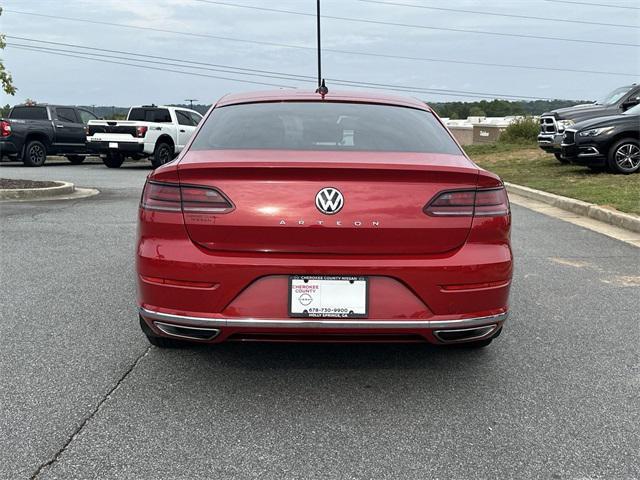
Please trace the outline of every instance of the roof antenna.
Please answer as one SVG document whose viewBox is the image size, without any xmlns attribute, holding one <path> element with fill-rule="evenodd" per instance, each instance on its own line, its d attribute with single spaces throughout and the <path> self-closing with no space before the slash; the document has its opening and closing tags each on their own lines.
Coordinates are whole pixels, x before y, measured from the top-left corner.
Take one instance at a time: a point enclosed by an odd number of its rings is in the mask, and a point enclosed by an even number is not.
<svg viewBox="0 0 640 480">
<path fill-rule="evenodd" d="M 320 0 L 317 0 L 317 50 L 318 72 L 318 87 L 315 92 L 318 93 L 323 97 L 328 93 L 328 89 L 326 86 L 325 81 L 322 77 L 321 47 L 321 25 L 320 4 Z"/>
</svg>

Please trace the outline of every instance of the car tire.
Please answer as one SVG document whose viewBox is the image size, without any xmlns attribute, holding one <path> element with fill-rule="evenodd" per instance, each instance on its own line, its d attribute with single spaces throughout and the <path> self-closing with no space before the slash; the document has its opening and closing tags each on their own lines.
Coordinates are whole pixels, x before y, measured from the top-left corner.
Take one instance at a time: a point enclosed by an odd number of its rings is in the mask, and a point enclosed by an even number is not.
<svg viewBox="0 0 640 480">
<path fill-rule="evenodd" d="M 111 168 L 119 168 L 123 163 L 125 159 L 123 155 L 119 153 L 109 153 L 101 159 L 106 167 Z"/>
<path fill-rule="evenodd" d="M 169 143 L 163 142 L 159 142 L 156 146 L 151 161 L 153 168 L 158 168 L 158 167 L 171 161 L 174 157 L 174 153 L 173 149 Z"/>
<path fill-rule="evenodd" d="M 629 138 L 625 138 L 615 143 L 610 149 L 608 153 L 608 166 L 614 173 L 627 174 L 635 173 L 640 171 L 640 143 L 637 139 Z"/>
<path fill-rule="evenodd" d="M 45 163 L 47 154 L 45 145 L 41 142 L 36 140 L 31 140 L 33 141 L 28 142 L 25 148 L 22 160 L 24 165 L 30 167 L 40 167 Z"/>
<path fill-rule="evenodd" d="M 562 157 L 561 153 L 555 152 L 554 155 L 557 160 L 562 164 L 568 164 L 571 162 L 563 157 Z"/>
<path fill-rule="evenodd" d="M 189 345 L 189 342 L 163 337 L 157 336 L 151 329 L 143 319 L 139 316 L 140 325 L 141 329 L 147 338 L 150 343 L 155 346 L 161 348 L 183 348 Z"/>
<path fill-rule="evenodd" d="M 66 157 L 69 162 L 74 165 L 78 165 L 83 163 L 84 162 L 86 157 L 85 156 L 77 155 L 67 155 Z"/>
</svg>

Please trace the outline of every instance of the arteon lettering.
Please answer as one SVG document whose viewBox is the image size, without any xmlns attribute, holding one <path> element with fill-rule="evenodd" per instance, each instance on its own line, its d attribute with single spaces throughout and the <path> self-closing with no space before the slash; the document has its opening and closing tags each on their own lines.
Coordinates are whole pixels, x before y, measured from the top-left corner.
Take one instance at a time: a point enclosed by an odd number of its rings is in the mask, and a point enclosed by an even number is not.
<svg viewBox="0 0 640 480">
<path fill-rule="evenodd" d="M 282 219 L 279 221 L 279 225 L 285 226 L 290 224 L 305 225 L 337 226 L 370 227 L 380 227 L 380 221 L 374 221 L 366 222 L 359 220 L 354 221 L 345 223 L 341 220 L 337 220 L 333 222 L 328 222 L 324 220 L 319 220 L 311 222 L 302 219 L 295 221 L 289 221 Z"/>
</svg>

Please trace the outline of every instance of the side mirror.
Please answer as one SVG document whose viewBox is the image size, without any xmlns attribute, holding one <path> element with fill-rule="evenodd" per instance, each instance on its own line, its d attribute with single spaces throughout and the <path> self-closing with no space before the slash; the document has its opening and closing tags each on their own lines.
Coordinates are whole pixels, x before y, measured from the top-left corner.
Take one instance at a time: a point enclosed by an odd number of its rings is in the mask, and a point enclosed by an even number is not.
<svg viewBox="0 0 640 480">
<path fill-rule="evenodd" d="M 640 96 L 635 96 L 637 97 L 632 97 L 628 99 L 622 105 L 623 110 L 626 110 L 639 104 L 640 104 Z"/>
</svg>

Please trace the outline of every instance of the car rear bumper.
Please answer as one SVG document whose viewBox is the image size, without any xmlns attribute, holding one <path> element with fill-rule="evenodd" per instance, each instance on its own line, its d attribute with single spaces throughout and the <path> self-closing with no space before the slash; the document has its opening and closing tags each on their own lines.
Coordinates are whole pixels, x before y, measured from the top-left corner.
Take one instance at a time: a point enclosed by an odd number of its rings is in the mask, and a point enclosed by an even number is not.
<svg viewBox="0 0 640 480">
<path fill-rule="evenodd" d="M 401 320 L 338 319 L 296 318 L 287 319 L 199 317 L 162 313 L 139 307 L 139 314 L 153 329 L 166 336 L 203 341 L 202 337 L 193 336 L 192 332 L 211 333 L 204 341 L 243 340 L 299 340 L 303 338 L 322 341 L 323 337 L 333 339 L 357 338 L 361 341 L 400 338 L 405 340 L 422 338 L 433 343 L 456 343 L 490 337 L 501 328 L 508 316 L 508 311 L 488 316 L 455 319 Z M 453 339 L 447 338 L 445 334 L 455 332 L 459 335 Z M 350 337 L 344 336 L 345 332 L 350 333 Z M 461 337 L 460 332 L 466 332 Z"/>
<path fill-rule="evenodd" d="M 87 151 L 100 154 L 106 154 L 110 152 L 116 152 L 128 154 L 143 153 L 145 148 L 145 144 L 136 142 L 118 142 L 96 141 L 86 142 Z M 113 148 L 110 147 L 110 143 L 117 143 L 117 147 Z"/>
<path fill-rule="evenodd" d="M 437 335 L 439 329 L 460 329 L 493 326 L 491 331 L 497 330 L 506 317 L 513 264 L 509 243 L 467 243 L 453 252 L 428 256 L 389 255 L 385 256 L 346 255 L 242 254 L 209 251 L 196 245 L 186 236 L 182 225 L 175 225 L 176 236 L 155 237 L 151 230 L 142 235 L 137 254 L 138 305 L 141 317 L 158 336 L 172 336 L 158 322 L 174 326 L 216 329 L 216 334 L 202 341 L 214 343 L 230 340 L 260 339 L 302 341 L 306 339 L 340 341 L 348 336 L 357 341 L 405 339 L 442 344 Z M 366 276 L 369 280 L 369 311 L 366 319 L 308 318 L 291 318 L 288 313 L 289 275 L 311 275 Z"/>
<path fill-rule="evenodd" d="M 15 155 L 19 152 L 16 146 L 13 142 L 9 141 L 4 141 L 0 140 L 0 156 L 5 155 Z"/>
<path fill-rule="evenodd" d="M 386 330 L 412 330 L 444 328 L 468 328 L 503 322 L 507 319 L 508 312 L 487 316 L 456 319 L 405 320 L 333 319 L 303 318 L 276 319 L 258 318 L 248 318 L 196 317 L 158 312 L 139 307 L 139 314 L 147 320 L 173 323 L 186 326 L 223 328 L 230 327 L 254 329 L 304 329 L 327 330 L 345 329 Z"/>
</svg>

